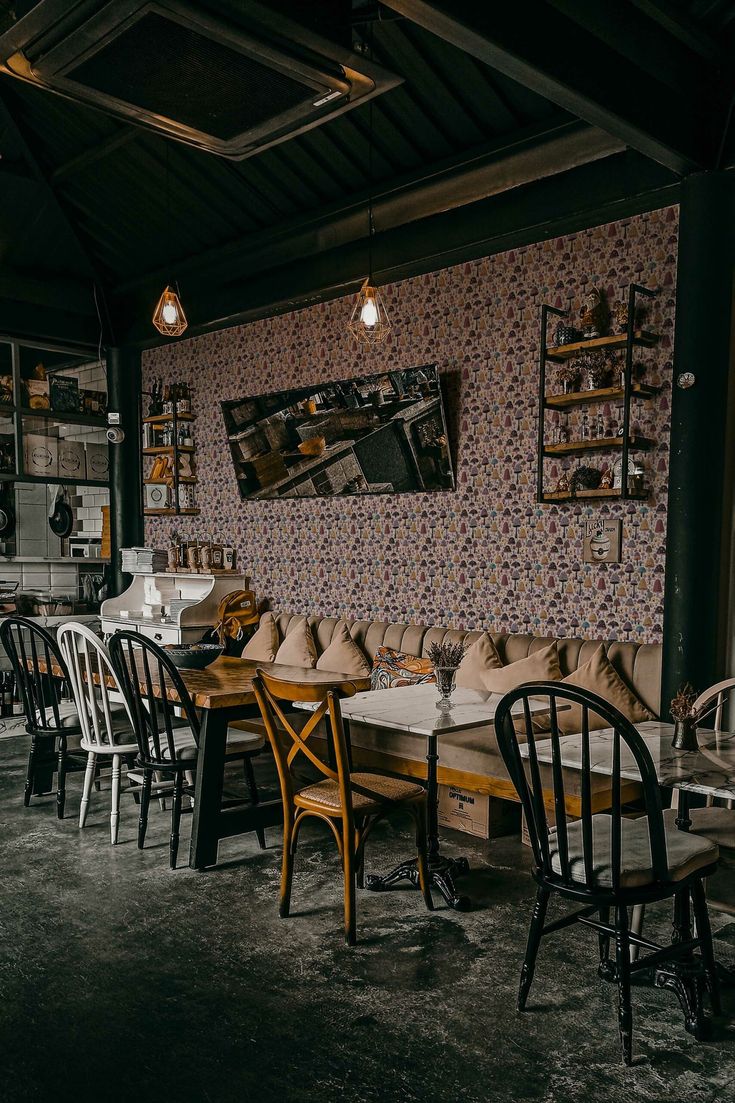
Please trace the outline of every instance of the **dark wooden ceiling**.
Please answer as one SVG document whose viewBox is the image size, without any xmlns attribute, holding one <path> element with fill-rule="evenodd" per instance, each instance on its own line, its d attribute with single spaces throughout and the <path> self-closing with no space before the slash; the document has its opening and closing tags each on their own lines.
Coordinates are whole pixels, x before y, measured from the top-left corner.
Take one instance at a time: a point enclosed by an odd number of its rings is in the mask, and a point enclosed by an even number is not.
<svg viewBox="0 0 735 1103">
<path fill-rule="evenodd" d="M 735 154 L 731 121 L 735 0 L 619 0 L 613 5 L 577 0 L 516 0 L 508 4 L 479 4 L 472 0 L 353 0 L 352 47 L 361 52 L 372 34 L 374 58 L 404 81 L 372 102 L 242 162 L 225 160 L 4 76 L 0 80 L 0 329 L 32 332 L 30 327 L 88 338 L 96 331 L 98 307 L 108 340 L 148 340 L 150 313 L 163 283 L 177 278 L 193 327 L 352 288 L 365 267 L 366 203 L 371 190 L 375 198 L 377 268 L 391 279 L 412 267 L 432 264 L 474 236 L 479 245 L 525 221 L 538 224 L 576 201 L 580 209 L 606 203 L 671 190 L 686 173 L 733 165 Z M 199 6 L 235 15 L 248 5 L 234 0 L 200 0 Z M 0 19 L 11 19 L 16 4 L 0 0 Z M 571 192 L 553 177 L 576 172 Z M 372 185 L 370 178 L 369 111 L 373 112 Z"/>
</svg>

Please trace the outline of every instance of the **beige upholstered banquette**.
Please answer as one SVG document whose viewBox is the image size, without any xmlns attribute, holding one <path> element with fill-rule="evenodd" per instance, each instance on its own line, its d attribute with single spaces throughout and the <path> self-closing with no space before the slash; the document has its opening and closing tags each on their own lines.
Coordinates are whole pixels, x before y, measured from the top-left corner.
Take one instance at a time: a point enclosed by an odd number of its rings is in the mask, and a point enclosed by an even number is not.
<svg viewBox="0 0 735 1103">
<path fill-rule="evenodd" d="M 480 728 L 455 733 L 441 738 L 439 782 L 514 801 L 516 796 L 498 749 L 493 730 Z M 660 714 L 661 650 L 659 645 L 561 638 L 557 642 L 562 672 L 567 675 L 590 659 L 601 642 L 605 642 L 610 661 L 628 686 L 633 690 L 653 714 Z M 417 777 L 425 776 L 426 743 L 422 736 L 353 724 L 351 734 L 355 766 L 366 766 Z M 384 646 L 425 657 L 431 644 L 449 640 L 471 643 L 481 635 L 479 631 L 466 632 L 438 627 L 361 620 L 347 623 L 353 638 L 371 663 L 377 647 Z M 504 663 L 517 661 L 553 642 L 552 637 L 489 633 Z M 320 655 L 327 648 L 339 623 L 339 618 L 308 616 L 308 621 Z M 275 613 L 275 617 L 282 639 L 301 616 L 287 613 Z M 569 776 L 569 813 L 578 814 L 577 774 Z M 594 801 L 598 810 L 607 807 L 607 781 L 599 778 Z M 632 800 L 638 788 L 632 784 L 626 794 Z"/>
</svg>

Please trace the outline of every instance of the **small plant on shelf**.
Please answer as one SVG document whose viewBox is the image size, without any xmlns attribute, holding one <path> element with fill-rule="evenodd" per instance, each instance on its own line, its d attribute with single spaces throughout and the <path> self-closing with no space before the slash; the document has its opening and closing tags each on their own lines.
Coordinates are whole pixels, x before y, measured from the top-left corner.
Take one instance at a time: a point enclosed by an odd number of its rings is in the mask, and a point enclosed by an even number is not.
<svg viewBox="0 0 735 1103">
<path fill-rule="evenodd" d="M 570 493 L 575 496 L 579 490 L 594 490 L 599 488 L 602 478 L 602 473 L 599 469 L 590 466 L 580 465 L 572 474 L 570 481 Z"/>
<path fill-rule="evenodd" d="M 580 377 L 580 370 L 577 361 L 571 360 L 567 360 L 560 364 L 556 371 L 556 378 L 563 393 L 569 394 L 575 392 L 579 385 Z"/>
</svg>

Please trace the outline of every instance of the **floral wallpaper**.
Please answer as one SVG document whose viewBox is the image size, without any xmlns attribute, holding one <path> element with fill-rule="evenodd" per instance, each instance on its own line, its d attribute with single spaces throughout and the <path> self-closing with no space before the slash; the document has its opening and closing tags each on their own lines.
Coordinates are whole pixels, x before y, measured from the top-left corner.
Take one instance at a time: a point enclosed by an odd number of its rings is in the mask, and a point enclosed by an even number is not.
<svg viewBox="0 0 735 1103">
<path fill-rule="evenodd" d="M 393 328 L 386 344 L 362 351 L 345 331 L 353 300 L 341 299 L 150 350 L 144 357 L 144 380 L 186 381 L 193 390 L 201 517 L 147 518 L 146 541 L 164 548 L 173 528 L 191 535 L 210 533 L 237 546 L 239 566 L 275 610 L 475 628 L 660 642 L 664 585 L 669 421 L 676 266 L 678 209 L 671 207 L 399 282 L 382 289 Z M 220 400 L 432 362 L 438 364 L 444 381 L 457 485 L 455 492 L 251 502 L 239 499 L 219 404 Z M 544 302 L 571 310 L 577 322 L 584 295 L 594 285 L 604 288 L 612 305 L 624 298 L 631 280 L 657 290 L 646 324 L 662 335 L 656 348 L 641 353 L 645 381 L 662 385 L 653 401 L 635 404 L 633 425 L 657 443 L 644 459 L 651 496 L 645 501 L 540 505 L 535 501 L 540 307 Z M 583 521 L 600 516 L 623 519 L 622 563 L 582 563 Z M 545 479 L 552 490 L 562 466 L 547 459 Z M 601 415 L 614 424 L 618 410 L 605 406 Z"/>
</svg>

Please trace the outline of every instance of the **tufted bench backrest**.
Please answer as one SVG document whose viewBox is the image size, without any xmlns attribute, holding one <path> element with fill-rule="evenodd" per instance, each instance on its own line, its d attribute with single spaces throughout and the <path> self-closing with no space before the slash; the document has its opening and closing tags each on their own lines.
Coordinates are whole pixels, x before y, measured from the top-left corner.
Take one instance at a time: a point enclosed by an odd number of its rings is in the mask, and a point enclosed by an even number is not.
<svg viewBox="0 0 735 1103">
<path fill-rule="evenodd" d="M 610 661 L 626 683 L 655 715 L 660 714 L 661 673 L 662 655 L 660 645 L 598 640 L 566 639 L 557 639 L 562 672 L 567 675 L 589 660 L 601 643 L 605 643 Z M 444 628 L 376 621 L 345 621 L 353 638 L 371 663 L 378 646 L 385 646 L 417 656 L 426 656 L 431 643 L 447 640 L 471 643 L 481 635 L 480 631 L 449 630 Z M 541 637 L 525 634 L 500 634 L 489 632 L 504 663 L 514 662 L 554 642 L 554 637 Z M 320 655 L 329 646 L 340 618 L 309 616 L 308 621 Z M 287 634 L 293 622 L 300 620 L 300 615 L 276 612 L 275 617 L 282 639 Z"/>
</svg>

